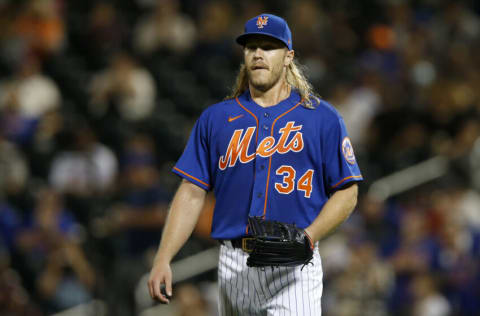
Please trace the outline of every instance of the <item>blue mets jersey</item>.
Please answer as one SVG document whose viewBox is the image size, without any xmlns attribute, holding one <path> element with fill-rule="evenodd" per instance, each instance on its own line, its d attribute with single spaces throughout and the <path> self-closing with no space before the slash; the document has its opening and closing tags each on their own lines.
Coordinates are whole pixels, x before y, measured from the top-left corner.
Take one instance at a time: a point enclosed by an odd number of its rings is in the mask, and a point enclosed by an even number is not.
<svg viewBox="0 0 480 316">
<path fill-rule="evenodd" d="M 332 106 L 323 100 L 313 110 L 302 106 L 300 96 L 296 91 L 292 91 L 290 96 L 276 105 L 264 108 L 254 102 L 248 90 L 238 98 L 224 101 L 209 107 L 204 111 L 194 126 L 184 152 L 173 169 L 173 172 L 206 190 L 214 190 L 216 201 L 212 226 L 212 237 L 216 239 L 231 239 L 246 235 L 247 216 L 263 216 L 267 219 L 289 223 L 293 223 L 304 229 L 313 222 L 332 193 L 353 181 L 361 181 L 362 177 L 342 118 Z"/>
</svg>

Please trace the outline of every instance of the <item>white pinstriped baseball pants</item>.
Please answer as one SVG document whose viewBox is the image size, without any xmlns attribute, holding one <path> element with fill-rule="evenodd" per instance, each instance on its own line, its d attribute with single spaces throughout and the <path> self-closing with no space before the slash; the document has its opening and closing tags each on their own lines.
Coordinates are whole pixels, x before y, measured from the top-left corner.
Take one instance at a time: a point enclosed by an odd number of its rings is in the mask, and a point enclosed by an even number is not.
<svg viewBox="0 0 480 316">
<path fill-rule="evenodd" d="M 322 279 L 323 274 L 318 247 L 315 247 L 313 264 L 308 264 L 301 270 L 302 266 L 292 267 L 268 267 L 262 268 L 250 267 L 246 265 L 248 254 L 237 248 L 233 248 L 230 242 L 226 241 L 220 248 L 218 274 L 219 294 L 219 315 L 226 316 L 250 315 L 287 316 L 300 315 L 321 316 L 321 299 L 323 287 Z"/>
</svg>

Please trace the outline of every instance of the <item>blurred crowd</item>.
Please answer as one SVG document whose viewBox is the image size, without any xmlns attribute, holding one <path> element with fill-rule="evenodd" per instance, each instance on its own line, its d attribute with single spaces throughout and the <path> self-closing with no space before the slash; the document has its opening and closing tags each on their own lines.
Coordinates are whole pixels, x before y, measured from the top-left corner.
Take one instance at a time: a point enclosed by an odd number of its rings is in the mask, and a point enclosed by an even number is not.
<svg viewBox="0 0 480 316">
<path fill-rule="evenodd" d="M 339 110 L 346 122 L 364 177 L 358 208 L 340 231 L 322 243 L 325 277 L 323 314 L 329 316 L 404 316 L 474 316 L 480 309 L 480 3 L 476 1 L 420 0 L 312 1 L 135 0 L 0 0 L 0 315 L 48 315 L 98 298 L 106 303 L 108 315 L 124 316 L 140 314 L 133 292 L 141 276 L 147 272 L 159 241 L 168 204 L 180 180 L 169 171 L 181 153 L 197 116 L 209 105 L 222 100 L 232 87 L 243 53 L 234 40 L 246 20 L 264 11 L 284 16 L 292 29 L 294 49 L 316 91 Z M 449 173 L 440 179 L 384 201 L 366 194 L 370 184 L 379 178 L 437 155 L 449 158 Z M 178 307 L 171 315 L 209 314 L 208 298 L 197 284 L 216 281 L 214 271 L 179 284 Z M 217 244 L 208 237 L 208 221 L 198 230 L 178 257 L 187 256 Z"/>
</svg>

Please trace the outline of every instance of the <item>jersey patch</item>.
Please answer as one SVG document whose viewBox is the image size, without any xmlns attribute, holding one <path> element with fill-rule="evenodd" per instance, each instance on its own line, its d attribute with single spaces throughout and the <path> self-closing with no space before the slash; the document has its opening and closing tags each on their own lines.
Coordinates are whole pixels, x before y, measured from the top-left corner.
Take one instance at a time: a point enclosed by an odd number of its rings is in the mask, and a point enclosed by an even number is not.
<svg viewBox="0 0 480 316">
<path fill-rule="evenodd" d="M 345 137 L 342 142 L 342 151 L 345 158 L 348 163 L 352 164 L 352 165 L 356 163 L 353 147 L 349 138 L 350 137 Z"/>
</svg>

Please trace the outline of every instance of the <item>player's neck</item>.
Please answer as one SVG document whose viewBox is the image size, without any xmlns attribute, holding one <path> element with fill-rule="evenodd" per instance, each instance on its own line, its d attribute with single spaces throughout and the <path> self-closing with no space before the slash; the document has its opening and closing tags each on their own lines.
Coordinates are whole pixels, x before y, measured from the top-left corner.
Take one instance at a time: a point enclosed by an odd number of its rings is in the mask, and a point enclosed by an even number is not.
<svg viewBox="0 0 480 316">
<path fill-rule="evenodd" d="M 268 107 L 273 106 L 288 98 L 290 95 L 291 88 L 289 84 L 284 80 L 279 80 L 273 87 L 266 91 L 262 91 L 257 89 L 250 84 L 249 85 L 250 93 L 253 100 L 259 105 L 263 107 Z"/>
</svg>

